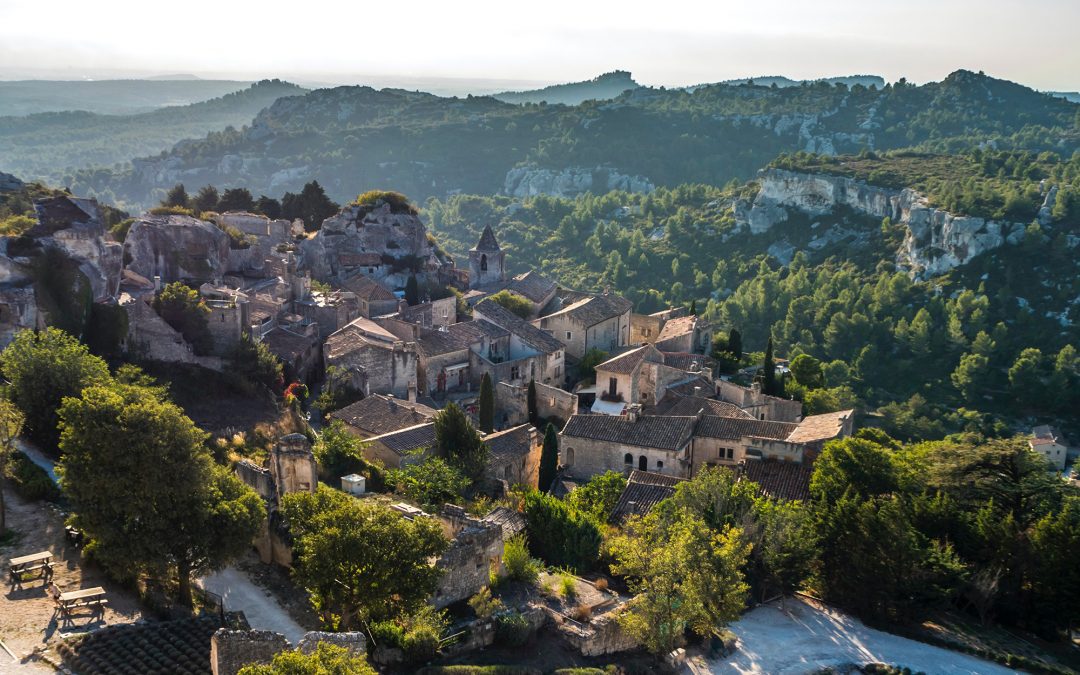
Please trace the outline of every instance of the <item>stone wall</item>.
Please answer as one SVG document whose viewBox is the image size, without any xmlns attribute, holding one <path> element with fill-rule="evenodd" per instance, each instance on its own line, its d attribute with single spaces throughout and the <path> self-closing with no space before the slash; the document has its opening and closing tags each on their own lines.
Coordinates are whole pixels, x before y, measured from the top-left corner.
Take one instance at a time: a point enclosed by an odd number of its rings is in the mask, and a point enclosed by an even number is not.
<svg viewBox="0 0 1080 675">
<path fill-rule="evenodd" d="M 621 472 L 628 468 L 640 469 L 640 458 L 645 456 L 647 471 L 686 478 L 689 472 L 688 448 L 689 442 L 681 451 L 671 451 L 627 445 L 612 442 L 570 437 L 559 434 L 560 462 L 574 478 L 584 480 L 608 471 Z M 633 464 L 627 464 L 625 460 L 628 453 L 631 457 Z"/>
<path fill-rule="evenodd" d="M 265 500 L 269 501 L 276 498 L 271 472 L 267 469 L 259 466 L 246 459 L 241 459 L 235 466 L 237 476 L 247 485 L 252 488 Z"/>
<path fill-rule="evenodd" d="M 455 534 L 450 546 L 439 559 L 436 565 L 444 573 L 430 602 L 438 608 L 444 608 L 456 602 L 470 598 L 488 585 L 491 567 L 499 568 L 503 551 L 502 530 L 500 526 L 468 517 L 462 508 L 448 508 L 444 513 L 444 519 Z"/>
<path fill-rule="evenodd" d="M 197 365 L 221 372 L 224 368 L 224 361 L 218 356 L 197 356 L 182 335 L 161 318 L 148 302 L 141 299 L 137 299 L 123 305 L 128 314 L 128 330 L 127 343 L 129 352 L 138 358 L 169 363 L 183 363 Z"/>
<path fill-rule="evenodd" d="M 245 665 L 260 664 L 269 664 L 275 655 L 291 648 L 290 642 L 283 635 L 269 631 L 250 630 L 246 631 L 221 628 L 211 638 L 210 662 L 213 675 L 236 675 Z"/>
<path fill-rule="evenodd" d="M 527 399 L 528 385 L 515 385 L 500 381 L 496 386 L 495 398 L 496 408 L 496 421 L 504 427 L 516 426 L 528 421 L 528 410 Z M 577 413 L 579 396 L 558 388 L 540 383 L 536 383 L 537 414 L 541 420 L 556 417 L 564 422 L 572 415 Z"/>
<path fill-rule="evenodd" d="M 286 494 L 297 492 L 308 492 L 314 494 L 317 488 L 318 478 L 317 464 L 308 439 L 301 434 L 290 434 L 279 439 L 272 448 L 270 455 L 270 470 L 275 487 L 278 501 Z"/>
<path fill-rule="evenodd" d="M 362 346 L 335 359 L 327 359 L 327 366 L 334 365 L 349 373 L 351 386 L 367 395 L 375 393 L 390 394 L 402 399 L 407 398 L 409 385 L 415 385 L 417 380 L 417 356 L 414 345 L 402 342 L 393 344 L 391 348 L 372 344 Z"/>
</svg>

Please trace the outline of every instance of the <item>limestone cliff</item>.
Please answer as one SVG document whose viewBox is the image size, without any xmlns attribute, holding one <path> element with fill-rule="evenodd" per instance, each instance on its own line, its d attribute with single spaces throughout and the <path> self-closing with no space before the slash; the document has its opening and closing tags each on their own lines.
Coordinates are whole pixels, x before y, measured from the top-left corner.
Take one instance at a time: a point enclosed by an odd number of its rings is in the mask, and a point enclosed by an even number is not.
<svg viewBox="0 0 1080 675">
<path fill-rule="evenodd" d="M 308 270 L 315 279 L 326 282 L 339 281 L 354 274 L 363 274 L 381 281 L 387 286 L 400 288 L 404 286 L 410 274 L 417 273 L 421 280 L 436 273 L 445 264 L 435 256 L 424 225 L 418 216 L 408 213 L 395 213 L 388 203 L 374 208 L 348 205 L 336 215 L 325 220 L 316 235 L 300 244 L 298 266 L 302 270 Z"/>
<path fill-rule="evenodd" d="M 163 283 L 181 280 L 196 283 L 217 281 L 230 270 L 230 256 L 229 237 L 219 228 L 211 223 L 188 216 L 142 216 L 132 224 L 124 243 L 124 255 L 127 268 L 147 279 L 160 276 Z"/>
<path fill-rule="evenodd" d="M 761 234 L 788 218 L 790 210 L 797 210 L 813 218 L 834 213 L 839 208 L 847 208 L 860 215 L 877 219 L 889 218 L 895 223 L 903 223 L 907 228 L 903 242 L 897 253 L 897 262 L 921 278 L 940 275 L 968 262 L 977 255 L 1009 243 L 1017 243 L 1024 234 L 1025 225 L 954 214 L 931 206 L 926 198 L 910 188 L 896 189 L 877 186 L 842 176 L 800 173 L 776 169 L 762 171 L 759 182 L 760 188 L 753 202 L 737 201 L 732 205 L 737 225 L 753 234 Z"/>
<path fill-rule="evenodd" d="M 655 189 L 655 185 L 645 177 L 623 174 L 613 169 L 600 167 L 594 168 L 570 167 L 559 170 L 543 169 L 533 166 L 525 166 L 512 169 L 506 174 L 503 190 L 509 196 L 521 198 L 543 194 L 561 197 L 573 197 L 579 194 L 590 191 L 600 194 L 615 190 L 630 192 L 647 193 Z"/>
</svg>

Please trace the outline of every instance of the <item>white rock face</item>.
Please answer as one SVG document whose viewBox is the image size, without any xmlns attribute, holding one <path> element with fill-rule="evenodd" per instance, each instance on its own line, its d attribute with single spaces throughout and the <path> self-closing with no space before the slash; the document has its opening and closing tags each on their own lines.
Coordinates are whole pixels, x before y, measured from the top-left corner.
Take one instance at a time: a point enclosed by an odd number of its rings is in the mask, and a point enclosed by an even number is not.
<svg viewBox="0 0 1080 675">
<path fill-rule="evenodd" d="M 736 202 L 732 208 L 738 225 L 754 234 L 766 233 L 773 225 L 787 220 L 789 209 L 796 209 L 814 217 L 832 213 L 838 207 L 845 207 L 865 216 L 889 219 L 907 225 L 907 232 L 897 256 L 898 263 L 910 269 L 912 274 L 924 278 L 943 274 L 981 254 L 1007 243 L 1016 243 L 1023 237 L 1024 224 L 1001 222 L 977 217 L 959 216 L 930 206 L 925 197 L 908 188 L 899 190 L 871 185 L 845 177 L 822 174 L 810 174 L 771 169 L 761 173 L 759 192 L 752 203 Z"/>
<path fill-rule="evenodd" d="M 645 177 L 626 175 L 612 169 L 602 168 L 569 167 L 558 171 L 533 167 L 516 167 L 507 173 L 504 183 L 504 193 L 510 196 L 521 198 L 543 194 L 562 197 L 571 197 L 589 191 L 600 193 L 616 190 L 640 193 L 647 193 L 655 189 L 655 185 Z"/>
<path fill-rule="evenodd" d="M 132 224 L 124 243 L 124 252 L 129 261 L 126 268 L 148 279 L 160 276 L 163 283 L 181 280 L 200 283 L 218 281 L 230 268 L 229 236 L 214 224 L 187 216 L 169 215 L 165 216 L 146 216 L 138 219 Z"/>
</svg>

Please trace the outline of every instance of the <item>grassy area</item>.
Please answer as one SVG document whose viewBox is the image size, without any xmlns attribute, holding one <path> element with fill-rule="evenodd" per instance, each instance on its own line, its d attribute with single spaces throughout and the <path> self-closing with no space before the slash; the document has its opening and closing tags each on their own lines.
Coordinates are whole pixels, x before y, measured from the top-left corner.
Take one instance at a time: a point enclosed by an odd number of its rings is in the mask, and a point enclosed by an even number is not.
<svg viewBox="0 0 1080 675">
<path fill-rule="evenodd" d="M 1034 672 L 1051 673 L 1071 673 L 1080 671 L 1080 652 L 1065 643 L 1051 643 L 1029 635 L 1021 635 L 998 625 L 984 626 L 954 612 L 946 612 L 924 623 L 909 637 L 959 651 L 970 653 L 1009 666 Z"/>
</svg>

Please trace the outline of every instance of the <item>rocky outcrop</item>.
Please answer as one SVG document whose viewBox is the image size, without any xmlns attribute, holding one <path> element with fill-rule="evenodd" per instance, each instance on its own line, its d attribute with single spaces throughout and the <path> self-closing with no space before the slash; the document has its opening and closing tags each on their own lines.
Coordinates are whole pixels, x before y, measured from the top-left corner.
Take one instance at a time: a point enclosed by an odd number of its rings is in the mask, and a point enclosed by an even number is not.
<svg viewBox="0 0 1080 675">
<path fill-rule="evenodd" d="M 645 177 L 627 175 L 610 168 L 596 168 L 570 167 L 560 170 L 543 169 L 533 166 L 512 168 L 506 175 L 503 191 L 509 196 L 521 198 L 543 194 L 561 197 L 572 197 L 585 192 L 604 193 L 615 190 L 630 192 L 647 193 L 655 189 L 655 185 Z"/>
<path fill-rule="evenodd" d="M 21 190 L 24 186 L 23 181 L 11 174 L 0 172 L 0 192 L 11 192 Z"/>
<path fill-rule="evenodd" d="M 915 275 L 923 278 L 940 275 L 968 262 L 978 255 L 1007 243 L 1017 243 L 1023 235 L 1025 225 L 954 214 L 930 206 L 926 198 L 910 188 L 895 189 L 876 186 L 842 176 L 801 173 L 769 168 L 760 175 L 760 190 L 752 202 L 738 201 L 732 206 L 737 225 L 753 234 L 761 234 L 788 219 L 790 210 L 797 210 L 813 218 L 835 213 L 838 208 L 846 208 L 858 214 L 877 219 L 889 218 L 908 227 L 903 243 L 897 254 L 897 260 Z"/>
<path fill-rule="evenodd" d="M 315 279 L 326 282 L 342 280 L 359 272 L 376 279 L 391 287 L 403 288 L 410 274 L 416 273 L 420 280 L 434 279 L 445 264 L 435 256 L 424 225 L 418 216 L 408 213 L 395 213 L 388 203 L 377 207 L 347 206 L 336 215 L 325 220 L 316 235 L 300 244 L 298 266 L 302 270 L 308 270 Z"/>
<path fill-rule="evenodd" d="M 132 224 L 124 243 L 124 254 L 127 268 L 149 280 L 159 275 L 163 284 L 181 280 L 198 284 L 217 281 L 230 270 L 230 250 L 229 237 L 214 224 L 188 216 L 142 216 Z"/>
</svg>

